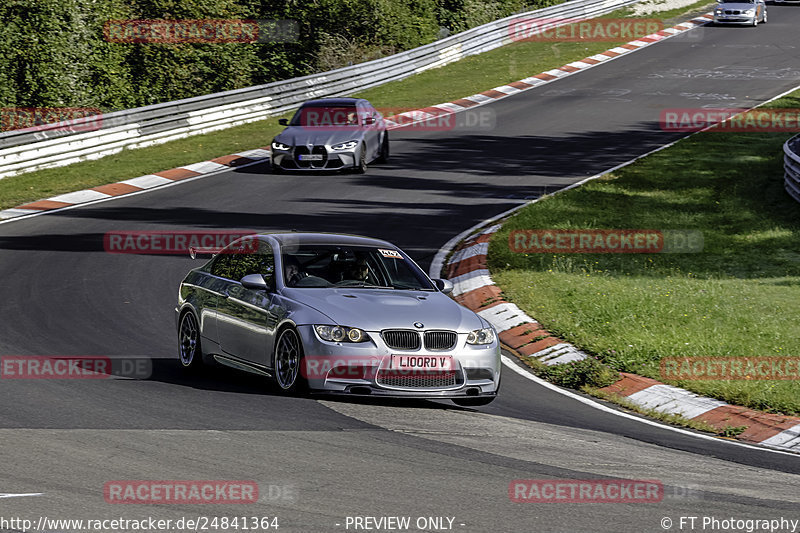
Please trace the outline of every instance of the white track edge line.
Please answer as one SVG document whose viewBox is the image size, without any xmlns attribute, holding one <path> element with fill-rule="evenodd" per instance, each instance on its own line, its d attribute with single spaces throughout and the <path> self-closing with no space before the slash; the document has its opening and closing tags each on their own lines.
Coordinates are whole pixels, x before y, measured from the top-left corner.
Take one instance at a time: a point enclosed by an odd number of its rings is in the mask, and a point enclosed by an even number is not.
<svg viewBox="0 0 800 533">
<path fill-rule="evenodd" d="M 768 447 L 715 437 L 663 424 L 652 420 L 613 409 L 594 401 L 552 384 L 542 379 L 521 367 L 508 356 L 502 355 L 502 363 L 518 374 L 542 386 L 589 406 L 602 411 L 649 425 L 689 436 L 721 443 L 725 443 L 755 450 L 797 457 L 796 453 L 788 452 Z"/>
<path fill-rule="evenodd" d="M 219 169 L 208 173 L 173 181 L 165 184 L 124 194 L 71 205 L 56 209 L 44 210 L 38 212 L 2 220 L 0 220 L 0 225 L 53 213 L 64 211 L 95 204 L 111 201 L 122 198 L 126 198 L 154 191 L 159 190 L 215 175 L 220 173 L 264 163 L 268 158 L 264 158 L 250 163 Z"/>
</svg>

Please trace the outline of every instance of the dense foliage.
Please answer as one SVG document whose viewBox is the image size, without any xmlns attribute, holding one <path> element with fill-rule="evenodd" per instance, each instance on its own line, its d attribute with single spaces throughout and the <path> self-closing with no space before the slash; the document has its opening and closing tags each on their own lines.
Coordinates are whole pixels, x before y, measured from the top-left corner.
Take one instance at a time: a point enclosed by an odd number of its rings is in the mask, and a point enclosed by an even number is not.
<svg viewBox="0 0 800 533">
<path fill-rule="evenodd" d="M 278 3 L 273 0 L 3 0 L 0 9 L 0 107 L 64 106 L 101 108 L 106 112 L 266 83 L 340 67 L 427 44 L 443 36 L 508 15 L 552 3 L 548 0 L 286 0 Z M 299 38 L 293 42 L 152 44 L 108 41 L 103 29 L 110 20 L 175 20 L 228 19 L 280 20 L 289 18 L 298 22 Z"/>
</svg>

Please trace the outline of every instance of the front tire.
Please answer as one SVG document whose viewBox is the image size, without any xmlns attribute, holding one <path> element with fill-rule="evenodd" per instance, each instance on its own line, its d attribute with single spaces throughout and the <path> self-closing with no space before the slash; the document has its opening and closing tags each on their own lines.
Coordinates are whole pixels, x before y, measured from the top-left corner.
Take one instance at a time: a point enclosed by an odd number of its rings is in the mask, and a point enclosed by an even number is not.
<svg viewBox="0 0 800 533">
<path fill-rule="evenodd" d="M 303 348 L 298 333 L 292 328 L 286 328 L 280 332 L 276 341 L 273 357 L 273 380 L 281 391 L 290 394 L 294 394 L 306 390 L 306 383 L 302 373 L 302 366 L 304 362 Z"/>
<path fill-rule="evenodd" d="M 367 169 L 367 162 L 366 158 L 367 156 L 367 151 L 366 144 L 362 144 L 360 152 L 360 157 L 354 168 L 354 172 L 357 174 L 362 174 L 366 173 Z"/>
<path fill-rule="evenodd" d="M 377 163 L 387 163 L 389 159 L 390 153 L 389 140 L 389 136 L 388 131 L 385 131 L 379 155 L 377 159 Z"/>
<path fill-rule="evenodd" d="M 195 316 L 191 311 L 186 311 L 181 318 L 179 330 L 179 359 L 183 368 L 187 370 L 197 370 L 203 366 L 203 361 L 199 328 L 197 320 Z"/>
</svg>

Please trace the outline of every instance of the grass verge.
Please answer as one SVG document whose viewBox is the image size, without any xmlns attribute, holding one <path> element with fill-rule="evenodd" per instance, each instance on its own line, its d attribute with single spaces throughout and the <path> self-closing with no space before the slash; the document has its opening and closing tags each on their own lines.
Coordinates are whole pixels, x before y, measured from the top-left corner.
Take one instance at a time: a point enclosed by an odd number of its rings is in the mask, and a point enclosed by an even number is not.
<svg viewBox="0 0 800 533">
<path fill-rule="evenodd" d="M 47 197 L 115 182 L 266 145 L 282 128 L 278 125 L 276 117 L 208 134 L 195 136 L 151 147 L 124 151 L 98 160 L 78 163 L 64 167 L 36 171 L 0 180 L 0 209 L 6 209 Z M 367 98 L 378 108 L 420 108 L 456 99 L 524 78 L 603 51 L 623 42 L 518 42 L 395 82 L 361 92 L 357 96 Z M 681 13 L 695 13 L 708 2 L 699 2 L 686 8 L 652 15 L 665 20 L 664 25 L 676 24 Z M 630 14 L 630 10 L 619 10 L 602 18 L 623 17 Z"/>
<path fill-rule="evenodd" d="M 782 146 L 789 133 L 729 133 L 710 131 L 695 135 L 616 172 L 572 190 L 546 198 L 523 209 L 508 220 L 490 243 L 488 259 L 494 280 L 503 289 L 505 297 L 527 311 L 553 333 L 591 353 L 614 369 L 663 380 L 659 364 L 663 357 L 800 356 L 800 249 L 800 207 L 783 190 Z M 508 239 L 512 229 L 581 228 L 693 229 L 703 231 L 704 247 L 700 254 L 522 254 L 511 252 Z M 732 403 L 771 412 L 800 415 L 800 380 L 666 381 L 675 385 Z M 799 108 L 800 90 L 767 106 L 775 108 Z"/>
</svg>

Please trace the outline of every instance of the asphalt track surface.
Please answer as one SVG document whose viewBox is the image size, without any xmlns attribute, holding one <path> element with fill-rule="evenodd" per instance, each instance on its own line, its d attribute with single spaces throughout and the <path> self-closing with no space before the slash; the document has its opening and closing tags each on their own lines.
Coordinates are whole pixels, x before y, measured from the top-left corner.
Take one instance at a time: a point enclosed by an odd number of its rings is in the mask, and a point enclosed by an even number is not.
<svg viewBox="0 0 800 533">
<path fill-rule="evenodd" d="M 113 230 L 293 229 L 352 232 L 389 239 L 410 252 L 424 268 L 450 237 L 523 201 L 593 175 L 682 136 L 660 131 L 657 119 L 662 108 L 751 106 L 800 84 L 800 8 L 769 6 L 770 24 L 756 28 L 702 28 L 586 71 L 480 108 L 493 126 L 442 132 L 393 132 L 391 163 L 370 168 L 367 175 L 272 176 L 264 165 L 251 166 L 143 194 L 0 225 L 0 271 L 3 317 L 0 323 L 0 355 L 89 355 L 152 358 L 152 376 L 145 380 L 3 380 L 0 389 L 0 493 L 44 493 L 39 496 L 0 498 L 0 518 L 172 518 L 206 516 L 278 516 L 281 531 L 346 531 L 347 516 L 405 516 L 416 517 L 451 516 L 456 531 L 662 531 L 661 518 L 674 520 L 670 530 L 692 531 L 680 516 L 753 519 L 800 519 L 800 458 L 686 435 L 602 412 L 538 385 L 506 368 L 500 399 L 483 409 L 460 409 L 446 402 L 393 402 L 281 397 L 257 377 L 223 369 L 192 377 L 182 374 L 175 360 L 174 306 L 178 282 L 194 264 L 185 256 L 105 254 L 102 235 Z M 250 505 L 110 505 L 103 500 L 103 485 L 110 480 L 256 480 L 261 488 L 260 502 Z M 665 499 L 659 503 L 511 503 L 507 490 L 512 479 L 654 479 L 665 484 Z"/>
</svg>

